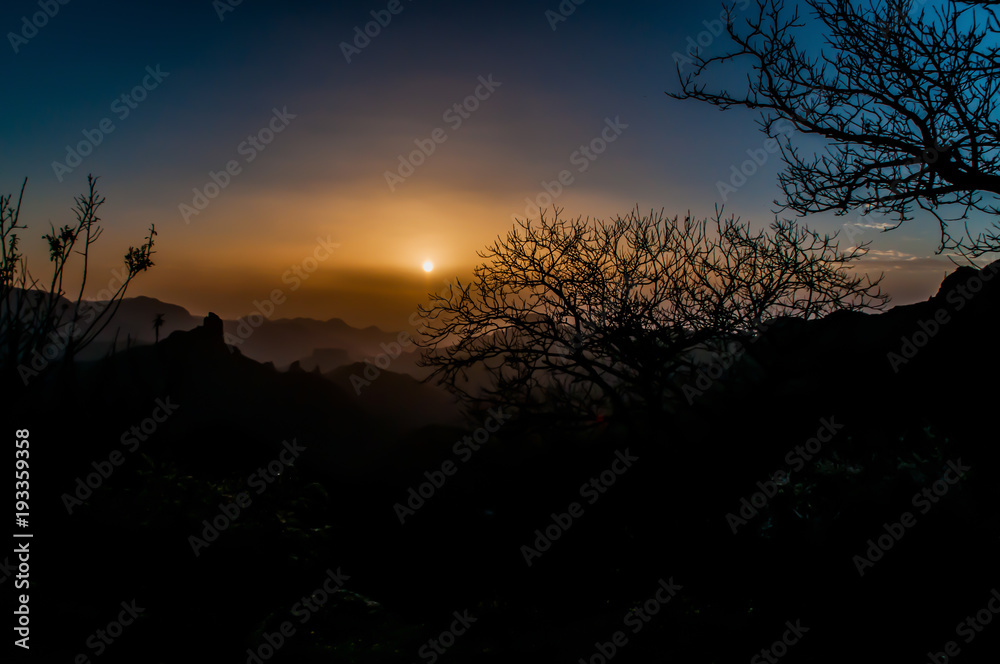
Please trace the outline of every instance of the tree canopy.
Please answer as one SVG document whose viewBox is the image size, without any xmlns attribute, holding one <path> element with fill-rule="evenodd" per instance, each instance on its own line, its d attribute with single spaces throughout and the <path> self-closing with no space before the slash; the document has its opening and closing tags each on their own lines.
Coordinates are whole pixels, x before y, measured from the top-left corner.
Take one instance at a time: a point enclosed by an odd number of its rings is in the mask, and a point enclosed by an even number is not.
<svg viewBox="0 0 1000 664">
<path fill-rule="evenodd" d="M 716 55 L 693 54 L 690 61 L 675 63 L 682 90 L 672 97 L 705 101 L 724 110 L 735 107 L 761 110 L 761 130 L 779 141 L 785 167 L 778 179 L 784 198 L 775 204 L 802 215 L 830 211 L 842 215 L 857 210 L 890 214 L 900 224 L 911 219 L 914 209 L 926 210 L 937 219 L 940 229 L 940 251 L 953 248 L 975 256 L 1000 249 L 1000 228 L 992 220 L 997 213 L 1000 190 L 1000 126 L 998 112 L 1000 74 L 998 22 L 992 2 L 934 2 L 907 0 L 802 0 L 816 21 L 806 24 L 796 4 L 789 8 L 783 0 L 759 0 L 748 18 L 730 6 L 726 11 L 726 28 L 732 48 Z M 746 72 L 746 91 L 713 90 L 705 80 L 733 64 Z M 800 133 L 826 138 L 827 150 L 818 153 L 800 149 L 790 135 L 775 128 L 779 120 L 791 121 Z M 825 42 L 815 47 L 815 39 L 802 31 L 817 26 L 825 32 Z M 987 221 L 979 231 L 968 225 Z"/>
<path fill-rule="evenodd" d="M 442 383 L 466 398 L 531 410 L 558 407 L 577 414 L 637 408 L 657 410 L 676 395 L 670 382 L 693 362 L 693 349 L 727 350 L 754 337 L 767 322 L 783 315 L 812 319 L 840 309 L 880 309 L 888 302 L 876 279 L 854 273 L 850 265 L 866 253 L 867 245 L 841 250 L 835 236 L 821 236 L 789 220 L 776 220 L 768 230 L 752 231 L 749 225 L 718 210 L 714 219 L 666 218 L 662 212 L 643 215 L 637 210 L 610 220 L 565 219 L 557 207 L 550 218 L 543 211 L 537 221 L 519 219 L 510 232 L 478 255 L 486 261 L 475 269 L 473 282 L 451 286 L 448 292 L 434 295 L 422 311 L 425 352 L 422 361 Z"/>
</svg>

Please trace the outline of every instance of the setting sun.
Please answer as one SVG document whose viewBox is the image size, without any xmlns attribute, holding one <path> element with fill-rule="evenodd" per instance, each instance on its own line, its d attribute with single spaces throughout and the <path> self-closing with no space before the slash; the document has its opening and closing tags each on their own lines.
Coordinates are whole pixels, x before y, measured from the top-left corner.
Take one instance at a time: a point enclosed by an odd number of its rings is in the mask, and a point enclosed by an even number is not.
<svg viewBox="0 0 1000 664">
<path fill-rule="evenodd" d="M 1000 461 L 995 392 L 1000 369 L 995 330 L 1000 319 L 1000 76 L 1000 0 L 695 0 L 691 2 L 481 1 L 93 2 L 2 0 L 0 62 L 6 95 L 0 117 L 0 431 L 15 431 L 16 646 L 42 661 L 83 660 L 112 650 L 101 662 L 189 658 L 190 643 L 209 643 L 211 661 L 325 660 L 382 661 L 388 652 L 454 660 L 593 661 L 627 660 L 809 662 L 894 661 L 949 663 L 961 651 L 1000 652 L 1000 572 Z M 98 551 L 128 548 L 130 561 L 89 575 Z M 15 575 L 5 551 L 0 583 Z"/>
</svg>

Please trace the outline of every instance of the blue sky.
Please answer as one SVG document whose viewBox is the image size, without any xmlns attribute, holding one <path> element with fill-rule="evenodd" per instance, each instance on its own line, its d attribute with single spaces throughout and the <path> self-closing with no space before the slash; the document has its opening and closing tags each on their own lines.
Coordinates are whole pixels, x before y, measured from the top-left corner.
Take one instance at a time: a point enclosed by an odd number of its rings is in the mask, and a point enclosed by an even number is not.
<svg viewBox="0 0 1000 664">
<path fill-rule="evenodd" d="M 678 89 L 673 56 L 700 38 L 708 52 L 727 46 L 710 33 L 722 5 L 588 0 L 559 16 L 560 2 L 328 2 L 194 1 L 133 3 L 69 0 L 23 43 L 24 21 L 41 11 L 39 1 L 8 0 L 0 11 L 0 64 L 7 96 L 0 108 L 0 190 L 10 193 L 28 176 L 22 220 L 29 225 L 24 242 L 36 272 L 45 272 L 43 234 L 50 224 L 69 223 L 73 196 L 84 190 L 87 172 L 101 176 L 106 234 L 95 250 L 91 296 L 107 284 L 128 245 L 140 242 L 150 222 L 158 228 L 157 267 L 134 282 L 132 291 L 229 317 L 244 315 L 275 288 L 288 288 L 281 275 L 311 256 L 324 241 L 338 244 L 283 305 L 276 316 L 342 317 L 354 324 L 402 328 L 422 295 L 452 275 L 467 276 L 477 261 L 475 253 L 506 232 L 531 201 L 545 203 L 545 187 L 567 169 L 574 177 L 552 201 L 570 215 L 607 217 L 636 207 L 706 217 L 722 199 L 718 185 L 764 143 L 750 112 L 725 112 L 663 94 Z M 875 242 L 866 268 L 888 273 L 887 288 L 898 304 L 927 298 L 951 265 L 935 253 L 937 233 L 931 221 L 920 219 L 890 233 L 854 226 L 854 237 Z M 736 192 L 727 194 L 726 209 L 760 227 L 771 221 L 779 159 L 772 157 Z M 348 62 L 343 49 L 374 16 L 392 17 Z M 435 148 L 394 188 L 386 178 L 421 145 Z M 595 158 L 581 161 L 580 149 L 598 139 L 609 123 L 623 127 Z M 852 219 L 823 216 L 804 220 L 822 233 L 839 230 Z M 67 149 L 98 138 L 90 153 L 68 172 Z M 184 214 L 214 182 L 226 182 L 197 214 Z M 246 140 L 279 125 L 266 144 Z M 453 124 L 455 103 L 467 109 L 459 127 Z M 437 266 L 430 275 L 420 268 L 427 259 Z M 499 83 L 486 92 L 481 79 Z"/>
</svg>

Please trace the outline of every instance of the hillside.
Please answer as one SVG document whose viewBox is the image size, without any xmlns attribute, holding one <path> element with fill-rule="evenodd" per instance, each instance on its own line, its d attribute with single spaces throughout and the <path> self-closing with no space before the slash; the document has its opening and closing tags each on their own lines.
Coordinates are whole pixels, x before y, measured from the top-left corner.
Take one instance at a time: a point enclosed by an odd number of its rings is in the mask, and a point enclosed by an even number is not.
<svg viewBox="0 0 1000 664">
<path fill-rule="evenodd" d="M 149 642 L 163 643 L 166 659 L 187 652 L 174 633 L 212 644 L 205 652 L 230 660 L 277 630 L 293 603 L 334 568 L 350 576 L 348 588 L 281 652 L 290 661 L 396 661 L 445 628 L 452 611 L 467 609 L 478 621 L 449 654 L 457 661 L 529 661 L 593 652 L 669 578 L 678 588 L 615 660 L 734 661 L 780 639 L 785 621 L 799 621 L 810 630 L 787 661 L 844 661 L 863 648 L 867 661 L 918 660 L 948 643 L 957 620 L 982 608 L 1000 579 L 1000 489 L 991 478 L 999 469 L 990 377 L 1000 368 L 995 344 L 1000 286 L 977 271 L 959 270 L 927 301 L 875 315 L 842 314 L 811 322 L 780 320 L 725 372 L 705 367 L 709 382 L 690 376 L 699 393 L 666 420 L 616 419 L 574 429 L 529 427 L 501 413 L 503 424 L 473 447 L 490 414 L 444 422 L 449 397 L 407 376 L 386 372 L 357 393 L 350 380 L 366 365 L 352 364 L 329 372 L 279 371 L 226 347 L 223 321 L 211 314 L 198 327 L 78 368 L 70 383 L 37 389 L 14 407 L 42 425 L 32 430 L 37 519 L 49 524 L 37 558 L 49 581 L 39 622 L 66 625 L 136 595 L 149 609 L 142 622 L 106 656 L 107 662 L 139 657 Z M 190 542 L 243 491 L 253 501 L 196 556 Z M 117 450 L 125 459 L 69 513 L 66 496 Z M 156 416 L 158 399 L 176 409 L 131 452 L 129 428 Z M 265 483 L 259 478 L 293 442 L 304 450 Z M 58 554 L 84 538 L 103 543 L 68 562 Z M 47 389 L 59 389 L 63 417 L 45 419 Z M 997 636 L 986 634 L 968 649 L 968 661 L 980 661 Z M 69 628 L 67 643 L 84 642 L 88 634 Z M 214 598 L 244 596 L 236 605 Z"/>
<path fill-rule="evenodd" d="M 322 321 L 306 318 L 266 318 L 256 314 L 245 318 L 222 321 L 227 343 L 240 349 L 244 355 L 261 362 L 271 362 L 279 369 L 286 369 L 295 361 L 308 369 L 318 366 L 325 372 L 350 363 L 376 359 L 398 344 L 400 333 L 384 331 L 374 326 L 355 328 L 338 318 Z M 160 330 L 160 339 L 175 332 L 193 330 L 203 319 L 192 314 L 183 307 L 144 296 L 122 299 L 113 319 L 80 355 L 82 360 L 93 360 L 107 355 L 114 349 L 120 350 L 132 346 L 153 344 L 156 339 L 152 322 L 157 314 L 163 314 L 164 323 Z M 409 374 L 417 378 L 424 378 L 429 371 L 416 366 L 419 354 L 412 345 L 407 345 L 392 362 L 392 371 Z M 84 306 L 104 307 L 107 303 L 87 301 Z M 63 299 L 61 307 L 69 307 L 68 300 Z"/>
</svg>

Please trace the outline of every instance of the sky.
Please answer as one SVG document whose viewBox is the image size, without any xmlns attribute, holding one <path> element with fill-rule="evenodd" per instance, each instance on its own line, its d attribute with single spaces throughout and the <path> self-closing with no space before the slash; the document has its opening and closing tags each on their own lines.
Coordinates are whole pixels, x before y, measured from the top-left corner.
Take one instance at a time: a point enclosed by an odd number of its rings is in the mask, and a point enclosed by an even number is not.
<svg viewBox="0 0 1000 664">
<path fill-rule="evenodd" d="M 86 298 L 115 285 L 122 255 L 156 225 L 155 267 L 133 280 L 128 295 L 145 295 L 228 318 L 243 316 L 280 291 L 273 317 L 342 318 L 353 325 L 403 329 L 416 306 L 454 277 L 469 278 L 480 251 L 511 229 L 514 217 L 537 217 L 539 207 L 560 206 L 565 216 L 613 217 L 635 208 L 708 217 L 718 204 L 759 228 L 773 221 L 779 159 L 771 155 L 735 192 L 719 189 L 764 141 L 751 111 L 721 111 L 698 102 L 674 100 L 665 94 L 679 89 L 673 56 L 699 41 L 707 54 L 727 46 L 712 34 L 723 5 L 714 1 L 692 3 L 581 1 L 433 2 L 429 0 L 350 2 L 211 0 L 136 3 L 71 0 L 7 0 L 0 11 L 0 65 L 6 94 L 0 109 L 0 191 L 16 193 L 28 177 L 22 208 L 23 246 L 36 275 L 47 270 L 43 232 L 72 220 L 73 198 L 85 190 L 87 174 L 99 176 L 104 234 L 93 250 Z M 885 287 L 897 305 L 929 298 L 953 264 L 936 253 L 938 234 L 932 221 L 920 218 L 886 234 L 870 227 L 870 220 L 824 215 L 802 220 L 820 233 L 850 230 L 848 241 L 873 243 L 862 269 L 887 273 Z"/>
</svg>

